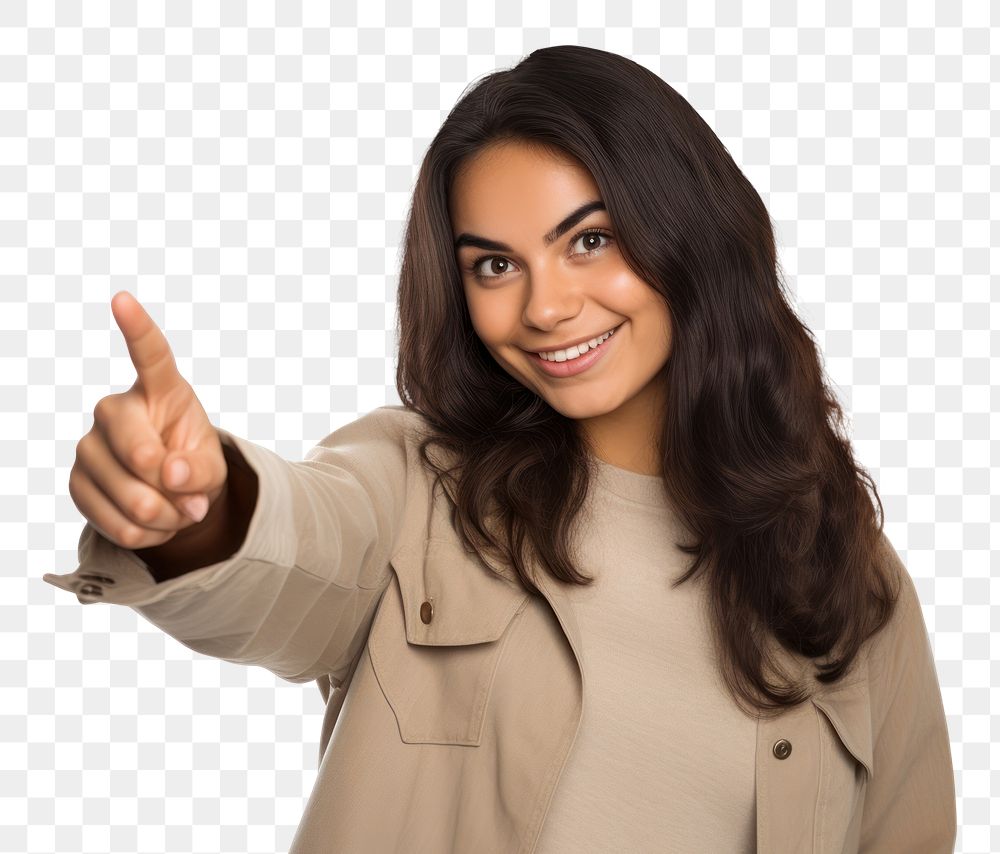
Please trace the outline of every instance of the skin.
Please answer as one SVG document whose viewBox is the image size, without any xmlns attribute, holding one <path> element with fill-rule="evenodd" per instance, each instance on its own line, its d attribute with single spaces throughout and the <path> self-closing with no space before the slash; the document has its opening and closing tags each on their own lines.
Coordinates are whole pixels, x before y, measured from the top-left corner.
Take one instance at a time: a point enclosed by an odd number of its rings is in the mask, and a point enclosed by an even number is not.
<svg viewBox="0 0 1000 854">
<path fill-rule="evenodd" d="M 609 214 L 603 210 L 592 211 L 547 247 L 543 238 L 574 209 L 602 197 L 591 175 L 578 161 L 561 152 L 519 142 L 503 142 L 480 151 L 454 179 L 449 205 L 454 239 L 465 233 L 508 244 L 512 252 L 463 245 L 455 250 L 472 325 L 493 358 L 510 375 L 545 399 L 558 412 L 577 421 L 592 452 L 607 463 L 641 474 L 663 475 L 656 440 L 667 399 L 660 372 L 671 352 L 672 328 L 670 313 L 659 295 L 629 268 L 620 254 Z M 580 374 L 569 377 L 550 377 L 534 364 L 530 351 L 549 350 L 564 342 L 596 336 L 622 323 L 601 360 Z M 580 235 L 588 229 L 599 229 L 611 237 Z M 477 279 L 473 267 L 486 278 Z"/>
</svg>

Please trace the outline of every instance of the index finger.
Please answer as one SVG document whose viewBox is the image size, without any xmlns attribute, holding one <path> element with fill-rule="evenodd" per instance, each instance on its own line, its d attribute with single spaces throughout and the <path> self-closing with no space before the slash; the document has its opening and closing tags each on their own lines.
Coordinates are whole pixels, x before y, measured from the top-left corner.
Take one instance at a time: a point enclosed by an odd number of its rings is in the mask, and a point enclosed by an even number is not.
<svg viewBox="0 0 1000 854">
<path fill-rule="evenodd" d="M 165 390 L 179 375 L 171 349 L 164 334 L 134 296 L 129 291 L 119 291 L 111 300 L 112 311 L 125 339 L 132 362 L 136 369 L 139 381 L 147 391 Z"/>
</svg>

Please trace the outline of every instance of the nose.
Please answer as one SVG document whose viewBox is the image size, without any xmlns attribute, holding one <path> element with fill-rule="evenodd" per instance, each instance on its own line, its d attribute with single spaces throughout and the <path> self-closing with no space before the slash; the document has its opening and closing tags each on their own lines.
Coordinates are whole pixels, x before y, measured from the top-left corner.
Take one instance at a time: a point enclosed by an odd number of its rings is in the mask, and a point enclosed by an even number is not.
<svg viewBox="0 0 1000 854">
<path fill-rule="evenodd" d="M 550 331 L 565 319 L 577 316 L 583 302 L 579 277 L 574 277 L 571 272 L 560 268 L 558 263 L 553 262 L 546 265 L 547 269 L 529 274 L 526 301 L 524 307 L 522 320 L 525 325 Z"/>
</svg>

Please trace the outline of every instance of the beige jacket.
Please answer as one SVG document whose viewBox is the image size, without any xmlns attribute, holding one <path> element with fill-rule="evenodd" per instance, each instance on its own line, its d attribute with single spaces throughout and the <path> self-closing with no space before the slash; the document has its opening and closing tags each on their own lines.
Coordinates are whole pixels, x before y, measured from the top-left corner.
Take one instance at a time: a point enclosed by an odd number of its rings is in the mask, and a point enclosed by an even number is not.
<svg viewBox="0 0 1000 854">
<path fill-rule="evenodd" d="M 79 567 L 72 574 L 43 576 L 85 602 L 125 604 L 194 651 L 235 663 L 262 666 L 290 683 L 316 681 L 327 706 L 319 741 L 319 771 L 290 854 L 330 852 L 532 852 L 582 717 L 580 634 L 559 582 L 542 576 L 543 597 L 529 596 L 508 568 L 501 579 L 463 550 L 450 526 L 448 506 L 416 456 L 415 442 L 422 418 L 400 406 L 383 406 L 333 432 L 296 463 L 220 429 L 229 465 L 249 465 L 259 478 L 259 498 L 243 545 L 230 559 L 158 584 L 142 561 L 85 526 L 79 542 Z M 891 556 L 904 581 L 900 608 L 888 628 L 869 642 L 847 683 L 818 687 L 814 697 L 774 719 L 758 718 L 756 746 L 757 851 L 761 854 L 863 852 L 921 854 L 952 852 L 956 838 L 956 805 L 949 737 L 932 651 L 913 582 L 893 550 Z"/>
</svg>

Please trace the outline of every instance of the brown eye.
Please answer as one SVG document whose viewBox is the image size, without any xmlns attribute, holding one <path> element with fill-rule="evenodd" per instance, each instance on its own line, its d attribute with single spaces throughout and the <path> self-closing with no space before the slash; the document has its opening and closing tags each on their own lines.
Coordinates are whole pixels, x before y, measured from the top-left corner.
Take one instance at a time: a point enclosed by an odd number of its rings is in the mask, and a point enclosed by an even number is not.
<svg viewBox="0 0 1000 854">
<path fill-rule="evenodd" d="M 577 254 L 588 255 L 604 249 L 612 240 L 611 235 L 603 231 L 597 230 L 589 230 L 577 236 L 574 241 L 574 245 L 582 242 L 585 251 Z M 602 238 L 608 242 L 602 245 L 599 241 Z"/>
<path fill-rule="evenodd" d="M 500 275 L 508 271 L 509 265 L 509 260 L 498 256 L 487 260 L 492 262 L 489 267 L 490 272 Z"/>
<path fill-rule="evenodd" d="M 510 265 L 510 261 L 502 256 L 481 256 L 472 263 L 468 269 L 473 276 L 479 279 L 493 279 L 500 278 L 509 271 Z M 491 262 L 490 267 L 493 274 L 487 274 L 480 272 L 480 266 L 489 261 Z"/>
</svg>

